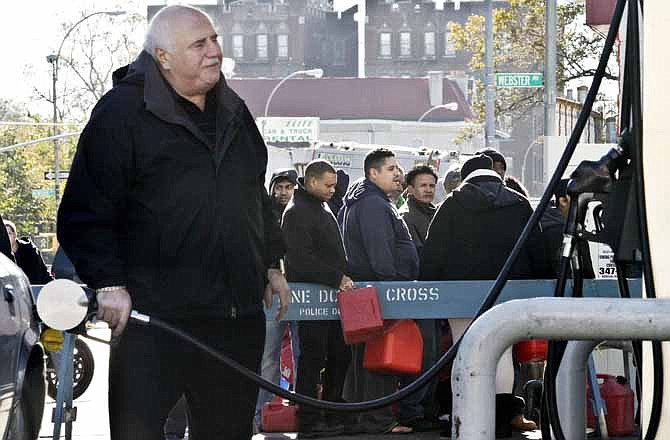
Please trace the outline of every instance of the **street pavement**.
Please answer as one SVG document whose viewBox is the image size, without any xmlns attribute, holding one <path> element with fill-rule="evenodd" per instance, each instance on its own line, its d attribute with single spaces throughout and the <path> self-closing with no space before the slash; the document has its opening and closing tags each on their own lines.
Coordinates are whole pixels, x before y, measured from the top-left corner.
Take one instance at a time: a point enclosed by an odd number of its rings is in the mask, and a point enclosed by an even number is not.
<svg viewBox="0 0 670 440">
<path fill-rule="evenodd" d="M 77 420 L 73 425 L 73 440 L 109 440 L 107 400 L 107 377 L 109 353 L 109 347 L 104 344 L 86 339 L 86 341 L 93 353 L 95 361 L 95 369 L 93 379 L 87 391 L 73 403 L 77 408 Z M 391 438 L 400 438 L 408 440 L 439 440 L 439 432 L 429 432 L 404 435 L 364 435 L 328 437 L 327 440 L 350 440 L 354 438 L 358 440 L 387 440 Z M 53 425 L 51 421 L 51 415 L 56 403 L 48 396 L 40 434 L 41 439 L 52 438 L 53 432 Z M 253 440 L 292 440 L 297 438 L 295 433 L 264 433 L 253 436 Z M 517 433 L 510 439 L 542 439 L 539 431 L 524 433 Z M 95 328 L 88 331 L 93 336 L 108 340 L 110 336 L 109 330 L 105 328 Z M 61 438 L 65 438 L 64 425 L 61 430 Z M 620 436 L 619 440 L 626 440 Z"/>
</svg>

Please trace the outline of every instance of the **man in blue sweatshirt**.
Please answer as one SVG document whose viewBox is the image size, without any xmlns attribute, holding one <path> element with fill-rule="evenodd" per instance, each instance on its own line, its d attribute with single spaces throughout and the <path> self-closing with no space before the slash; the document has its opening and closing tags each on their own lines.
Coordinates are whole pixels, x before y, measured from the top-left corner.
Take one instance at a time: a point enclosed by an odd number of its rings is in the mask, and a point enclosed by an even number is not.
<svg viewBox="0 0 670 440">
<path fill-rule="evenodd" d="M 338 218 L 342 232 L 349 273 L 354 281 L 376 281 L 413 280 L 417 278 L 419 271 L 418 255 L 406 224 L 389 198 L 389 194 L 401 188 L 401 172 L 393 152 L 387 149 L 380 148 L 372 151 L 366 156 L 364 164 L 365 179 L 355 182 L 349 189 L 345 198 L 344 206 L 340 211 Z M 398 378 L 373 374 L 363 369 L 364 344 L 354 345 L 352 352 L 352 367 L 347 379 L 346 396 L 345 400 L 352 401 L 369 400 L 387 395 L 395 391 Z M 374 433 L 394 432 L 399 433 L 411 432 L 411 429 L 400 426 L 395 421 L 390 407 L 362 414 L 358 426 L 361 432 Z"/>
</svg>

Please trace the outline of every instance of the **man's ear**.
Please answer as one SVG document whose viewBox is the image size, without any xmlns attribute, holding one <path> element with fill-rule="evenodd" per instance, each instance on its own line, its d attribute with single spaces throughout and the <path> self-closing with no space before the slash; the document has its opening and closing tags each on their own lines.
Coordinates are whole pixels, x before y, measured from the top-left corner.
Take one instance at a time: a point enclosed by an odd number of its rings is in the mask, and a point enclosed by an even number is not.
<svg viewBox="0 0 670 440">
<path fill-rule="evenodd" d="M 155 56 L 159 64 L 162 69 L 167 71 L 171 70 L 171 57 L 169 53 L 165 50 L 160 48 L 155 48 Z"/>
</svg>

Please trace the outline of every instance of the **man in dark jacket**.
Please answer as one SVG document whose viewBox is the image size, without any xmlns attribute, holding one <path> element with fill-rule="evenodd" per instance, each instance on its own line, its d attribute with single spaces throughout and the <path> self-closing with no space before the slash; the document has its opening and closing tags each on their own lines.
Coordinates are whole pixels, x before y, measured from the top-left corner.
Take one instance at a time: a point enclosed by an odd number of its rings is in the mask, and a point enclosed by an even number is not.
<svg viewBox="0 0 670 440">
<path fill-rule="evenodd" d="M 336 220 L 327 204 L 335 192 L 337 177 L 336 171 L 328 161 L 316 160 L 306 166 L 304 180 L 300 179 L 292 200 L 287 207 L 283 216 L 282 229 L 287 248 L 285 263 L 287 279 L 292 282 L 305 282 L 325 285 L 341 290 L 353 289 L 353 282 L 346 274 L 346 260 L 343 244 Z M 317 397 L 317 386 L 320 382 L 320 371 L 325 368 L 323 387 L 323 399 L 341 402 L 345 376 L 351 356 L 349 348 L 345 345 L 339 320 L 323 321 L 302 321 L 298 323 L 300 338 L 300 354 L 298 365 L 296 392 L 313 397 Z M 299 436 L 306 438 L 322 435 L 337 435 L 345 428 L 333 418 L 323 419 L 318 411 L 304 405 L 299 412 Z"/>
<path fill-rule="evenodd" d="M 420 253 L 424 243 L 428 228 L 437 208 L 432 202 L 435 195 L 435 190 L 438 178 L 436 173 L 430 166 L 424 165 L 417 165 L 406 176 L 408 195 L 405 205 L 401 207 L 399 211 L 409 229 L 413 241 Z"/>
<path fill-rule="evenodd" d="M 291 168 L 281 168 L 273 171 L 269 185 L 269 193 L 272 199 L 273 212 L 281 223 L 282 213 L 293 196 L 298 176 L 296 170 Z"/>
<path fill-rule="evenodd" d="M 389 198 L 389 194 L 401 188 L 400 172 L 394 153 L 388 149 L 380 148 L 370 152 L 366 157 L 364 163 L 365 179 L 352 184 L 346 196 L 344 206 L 340 212 L 338 220 L 342 231 L 349 272 L 355 281 L 375 281 L 414 280 L 418 274 L 418 255 L 406 225 Z M 349 372 L 346 395 L 357 401 L 377 398 L 392 393 L 395 389 L 397 382 L 396 377 L 373 374 L 363 368 L 364 344 L 359 344 L 352 347 L 352 367 Z M 359 426 L 361 431 L 370 433 L 391 432 L 405 433 L 404 427 L 396 426 L 391 408 L 386 408 L 362 414 Z"/>
<path fill-rule="evenodd" d="M 439 208 L 430 227 L 421 257 L 421 280 L 488 280 L 495 279 L 514 246 L 532 211 L 529 201 L 522 195 L 506 187 L 498 173 L 493 170 L 492 159 L 483 155 L 477 155 L 464 163 L 461 171 L 463 184 L 451 193 Z M 497 393 L 504 393 L 499 396 L 497 432 L 507 434 L 513 426 L 522 429 L 536 429 L 535 424 L 523 418 L 523 401 L 509 394 L 512 390 L 512 363 L 511 354 L 508 350 L 499 363 Z M 512 278 L 535 278 L 534 263 L 528 251 L 524 251 L 513 270 Z M 471 320 L 449 319 L 453 340 L 459 338 Z"/>
<path fill-rule="evenodd" d="M 8 258 L 14 262 L 14 259 L 8 234 L 6 229 L 2 231 L 0 228 L 0 253 L 5 255 Z M 4 223 L 0 215 L 0 223 Z"/>
<path fill-rule="evenodd" d="M 12 252 L 17 265 L 21 268 L 28 278 L 31 284 L 46 284 L 54 279 L 49 272 L 42 258 L 40 251 L 28 237 L 18 237 L 16 226 L 13 222 L 6 220 L 4 224 L 9 237 Z"/>
<path fill-rule="evenodd" d="M 554 206 L 549 207 L 545 212 L 541 219 L 541 225 L 544 245 L 546 250 L 546 257 L 551 263 L 553 277 L 558 276 L 560 271 L 560 262 L 563 240 L 563 235 L 569 207 L 569 197 L 567 193 L 567 187 L 569 179 L 562 179 L 558 185 L 554 192 Z M 577 243 L 580 253 L 580 264 L 583 270 L 584 278 L 589 279 L 595 278 L 590 251 L 589 242 L 580 239 Z"/>
<path fill-rule="evenodd" d="M 264 186 L 267 149 L 244 102 L 227 86 L 220 72 L 222 54 L 211 19 L 199 9 L 183 6 L 168 6 L 157 13 L 149 25 L 144 50 L 131 65 L 115 73 L 115 87 L 100 100 L 82 134 L 58 214 L 58 238 L 82 280 L 97 291 L 98 317 L 110 325 L 116 344 L 110 352 L 109 405 L 112 440 L 161 440 L 163 421 L 183 393 L 190 409 L 190 430 L 196 438 L 249 439 L 257 387 L 192 346 L 154 328 L 127 323 L 131 308 L 169 321 L 214 348 L 223 351 L 248 368 L 257 372 L 263 348 L 265 318 L 262 307 L 264 297 L 267 306 L 273 291 L 279 291 L 282 304 L 279 316 L 288 306 L 289 289 L 277 263 L 284 250 L 281 233 Z"/>
</svg>

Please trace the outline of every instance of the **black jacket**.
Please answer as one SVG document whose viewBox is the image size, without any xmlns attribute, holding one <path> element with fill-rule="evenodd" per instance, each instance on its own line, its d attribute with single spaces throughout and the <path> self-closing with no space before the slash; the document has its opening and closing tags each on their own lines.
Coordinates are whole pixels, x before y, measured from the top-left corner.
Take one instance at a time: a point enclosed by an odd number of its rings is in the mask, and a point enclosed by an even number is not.
<svg viewBox="0 0 670 440">
<path fill-rule="evenodd" d="M 339 288 L 342 277 L 346 272 L 346 261 L 343 244 L 337 222 L 328 205 L 309 194 L 299 181 L 292 199 L 287 206 L 283 216 L 282 225 L 282 230 L 287 249 L 285 259 L 285 265 L 287 280 L 293 282 L 305 282 L 322 284 Z"/>
<path fill-rule="evenodd" d="M 559 209 L 555 207 L 550 207 L 545 212 L 541 219 L 542 239 L 542 245 L 545 258 L 551 262 L 553 278 L 557 277 L 560 271 L 560 262 L 563 240 L 563 234 L 566 220 L 562 215 Z M 593 268 L 589 245 L 587 241 L 579 241 L 577 245 L 579 248 L 581 257 L 580 262 L 583 268 L 584 278 L 589 279 L 595 278 L 595 274 Z"/>
<path fill-rule="evenodd" d="M 23 271 L 27 276 L 31 284 L 46 284 L 53 279 L 48 270 L 37 247 L 32 242 L 27 236 L 17 239 L 18 247 L 15 256 L 16 263 Z"/>
<path fill-rule="evenodd" d="M 2 226 L 0 233 L 0 252 L 6 256 L 11 260 L 14 261 L 14 257 L 12 253 L 11 246 L 6 228 L 2 219 L 0 216 L 0 226 Z"/>
<path fill-rule="evenodd" d="M 380 188 L 369 180 L 359 180 L 350 187 L 345 198 L 344 206 L 338 216 L 347 256 L 349 272 L 355 281 L 376 281 L 415 280 L 419 272 L 418 255 L 406 225 L 395 208 Z"/>
<path fill-rule="evenodd" d="M 420 254 L 425 241 L 430 223 L 436 212 L 437 208 L 431 203 L 427 205 L 418 202 L 413 196 L 409 196 L 404 206 L 399 211 L 408 228 L 415 245 Z"/>
<path fill-rule="evenodd" d="M 276 264 L 284 251 L 279 225 L 271 210 L 269 197 L 264 187 L 267 150 L 246 105 L 226 84 L 224 78 L 208 93 L 216 95 L 216 144 L 211 146 L 180 104 L 174 91 L 163 78 L 150 55 L 143 51 L 132 65 L 115 72 L 115 87 L 98 102 L 81 136 L 58 215 L 58 239 L 83 281 L 93 288 L 115 285 L 128 285 L 135 309 L 160 316 L 230 316 L 260 313 L 267 267 Z"/>
<path fill-rule="evenodd" d="M 452 192 L 440 206 L 431 224 L 421 257 L 421 280 L 462 280 L 495 279 L 514 246 L 532 211 L 529 201 L 522 195 L 506 187 L 500 178 L 493 176 L 474 177 Z M 546 274 L 546 263 L 535 259 L 531 252 L 533 245 L 526 246 L 512 272 L 512 278 L 544 278 Z"/>
</svg>

